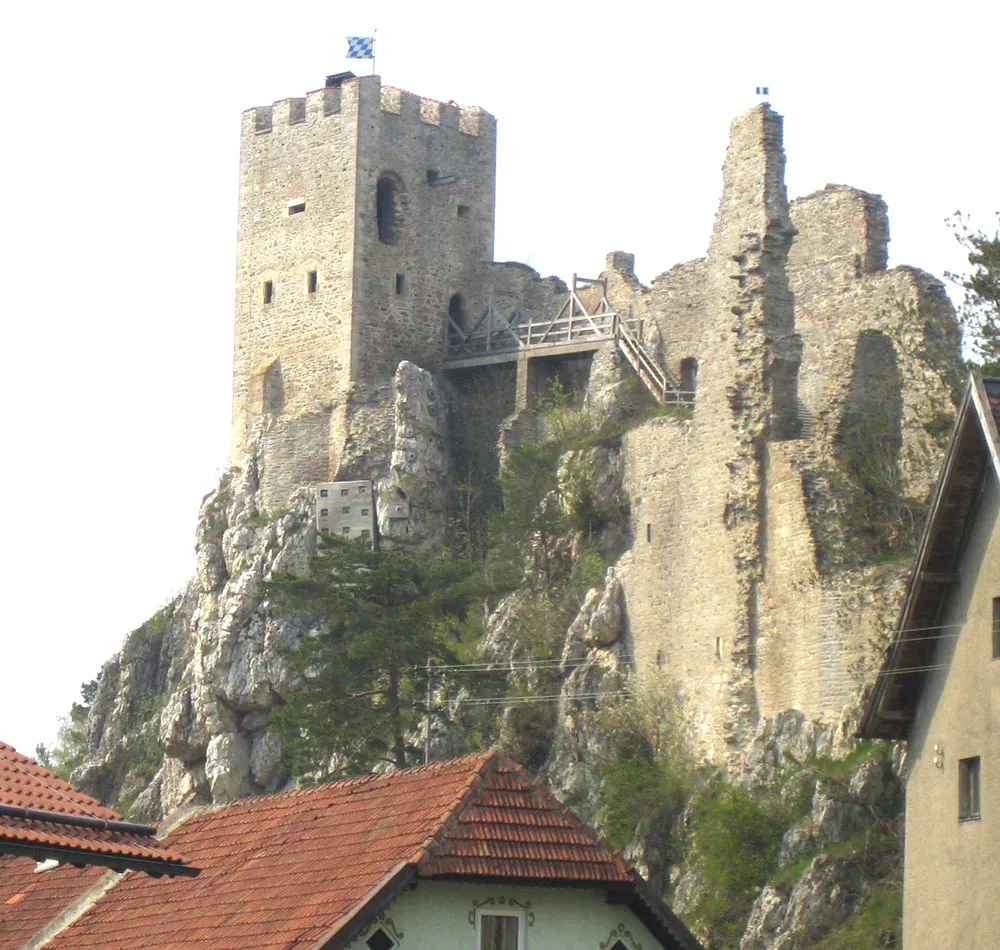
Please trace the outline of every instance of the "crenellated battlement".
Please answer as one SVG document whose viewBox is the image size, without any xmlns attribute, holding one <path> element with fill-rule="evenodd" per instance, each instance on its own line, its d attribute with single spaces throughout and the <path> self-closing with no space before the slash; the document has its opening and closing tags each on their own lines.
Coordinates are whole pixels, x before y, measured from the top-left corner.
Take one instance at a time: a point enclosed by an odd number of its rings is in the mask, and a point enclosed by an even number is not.
<svg viewBox="0 0 1000 950">
<path fill-rule="evenodd" d="M 261 106 L 250 108 L 243 113 L 243 135 L 251 135 L 270 132 L 274 129 L 299 124 L 324 118 L 341 113 L 345 102 L 356 101 L 357 95 L 355 90 L 344 90 L 343 85 L 319 89 L 307 93 L 305 97 L 297 97 L 280 100 L 269 106 Z"/>
<path fill-rule="evenodd" d="M 480 107 L 462 107 L 453 102 L 446 103 L 432 98 L 419 96 L 397 87 L 383 86 L 380 91 L 380 108 L 383 112 L 413 119 L 418 119 L 426 124 L 458 130 L 466 134 L 477 136 L 491 132 L 494 124 L 494 118 Z"/>
<path fill-rule="evenodd" d="M 352 111 L 356 108 L 362 94 L 377 94 L 380 112 L 444 129 L 452 129 L 475 137 L 492 134 L 495 130 L 495 118 L 480 107 L 462 107 L 453 102 L 445 102 L 417 95 L 397 87 L 382 86 L 379 76 L 349 77 L 336 85 L 309 92 L 305 97 L 283 99 L 266 106 L 255 107 L 244 111 L 243 135 L 269 133 L 276 129 L 309 122 Z"/>
</svg>

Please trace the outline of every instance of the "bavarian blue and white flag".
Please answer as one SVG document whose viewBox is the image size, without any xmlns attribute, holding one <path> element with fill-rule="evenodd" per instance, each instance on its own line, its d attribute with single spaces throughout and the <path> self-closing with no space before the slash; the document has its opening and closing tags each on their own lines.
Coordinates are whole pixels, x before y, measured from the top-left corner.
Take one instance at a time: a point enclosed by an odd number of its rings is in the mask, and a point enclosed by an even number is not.
<svg viewBox="0 0 1000 950">
<path fill-rule="evenodd" d="M 374 59 L 374 37 L 347 37 L 348 49 L 347 58 L 370 59 Z"/>
</svg>

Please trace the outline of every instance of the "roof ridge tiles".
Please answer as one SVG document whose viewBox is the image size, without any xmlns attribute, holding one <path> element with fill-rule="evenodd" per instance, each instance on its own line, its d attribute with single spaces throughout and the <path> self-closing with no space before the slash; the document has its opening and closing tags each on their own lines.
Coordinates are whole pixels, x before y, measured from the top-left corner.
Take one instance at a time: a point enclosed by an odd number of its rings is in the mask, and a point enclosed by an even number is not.
<svg viewBox="0 0 1000 950">
<path fill-rule="evenodd" d="M 499 756 L 496 750 L 492 749 L 477 756 L 480 760 L 477 766 L 468 777 L 457 795 L 448 806 L 411 857 L 409 862 L 416 867 L 432 858 L 433 846 L 449 822 L 458 818 L 472 790 L 488 771 L 490 766 L 496 762 Z"/>
</svg>

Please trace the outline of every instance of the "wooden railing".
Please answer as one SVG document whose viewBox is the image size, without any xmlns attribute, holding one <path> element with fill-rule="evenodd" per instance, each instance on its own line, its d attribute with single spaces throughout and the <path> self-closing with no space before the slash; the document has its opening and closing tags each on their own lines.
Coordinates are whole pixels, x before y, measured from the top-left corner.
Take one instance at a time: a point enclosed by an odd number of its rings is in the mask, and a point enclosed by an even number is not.
<svg viewBox="0 0 1000 950">
<path fill-rule="evenodd" d="M 485 311 L 476 323 L 468 329 L 461 326 L 449 315 L 444 358 L 445 363 L 489 357 L 515 357 L 519 351 L 578 344 L 584 346 L 614 340 L 616 345 L 659 404 L 693 405 L 694 394 L 681 391 L 678 381 L 669 370 L 661 366 L 641 341 L 635 330 L 641 331 L 641 321 L 624 319 L 612 309 L 607 299 L 605 281 L 581 278 L 574 274 L 570 291 L 554 318 L 538 320 L 524 310 L 519 293 L 496 291 L 490 293 Z M 584 303 L 580 291 L 588 287 L 600 287 L 600 300 L 589 307 Z"/>
</svg>

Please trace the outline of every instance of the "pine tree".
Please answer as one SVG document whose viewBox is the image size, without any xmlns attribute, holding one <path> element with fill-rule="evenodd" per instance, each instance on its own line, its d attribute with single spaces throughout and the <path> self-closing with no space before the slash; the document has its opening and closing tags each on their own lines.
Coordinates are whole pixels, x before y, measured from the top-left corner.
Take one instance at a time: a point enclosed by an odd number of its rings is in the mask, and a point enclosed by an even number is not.
<svg viewBox="0 0 1000 950">
<path fill-rule="evenodd" d="M 275 711 L 273 722 L 286 743 L 294 772 L 324 777 L 367 770 L 382 761 L 401 768 L 414 763 L 415 751 L 408 746 L 407 736 L 417 730 L 424 714 L 423 703 L 427 659 L 454 662 L 453 643 L 468 609 L 483 594 L 473 563 L 441 554 L 408 555 L 397 551 L 372 549 L 364 542 L 323 535 L 308 577 L 281 576 L 268 585 L 268 594 L 280 608 L 304 610 L 315 618 L 313 632 L 304 638 L 290 658 L 291 669 L 300 676 L 301 685 L 284 696 L 285 703 Z"/>
<path fill-rule="evenodd" d="M 975 362 L 981 364 L 981 370 L 985 376 L 1000 376 L 1000 212 L 997 213 L 998 227 L 993 237 L 970 228 L 967 219 L 958 211 L 949 223 L 957 239 L 967 251 L 971 272 L 966 276 L 948 274 L 965 290 L 964 298 L 959 308 L 959 318 L 966 335 L 966 343 Z"/>
</svg>

